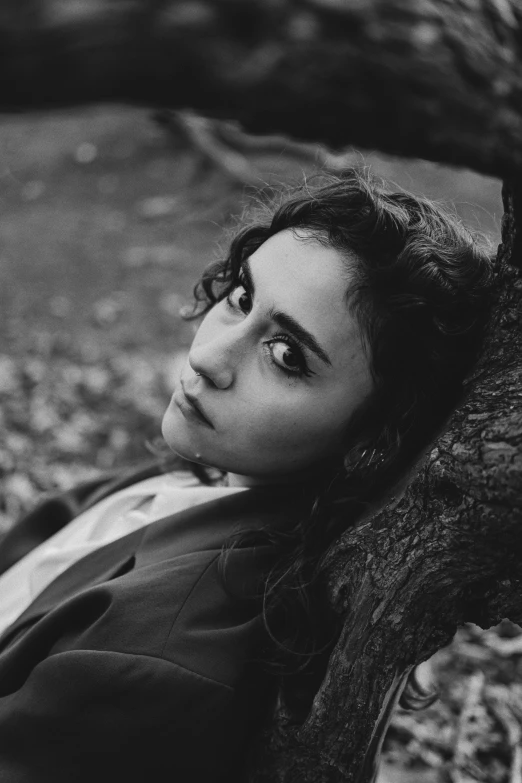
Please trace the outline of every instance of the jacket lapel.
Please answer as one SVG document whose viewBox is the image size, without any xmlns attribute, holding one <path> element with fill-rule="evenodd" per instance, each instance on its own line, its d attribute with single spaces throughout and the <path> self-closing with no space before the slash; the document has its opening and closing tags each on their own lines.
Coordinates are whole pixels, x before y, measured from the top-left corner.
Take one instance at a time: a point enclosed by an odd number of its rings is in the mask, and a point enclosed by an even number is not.
<svg viewBox="0 0 522 783">
<path fill-rule="evenodd" d="M 45 499 L 35 508 L 20 519 L 5 533 L 0 535 L 0 575 L 33 549 L 65 526 L 80 513 L 110 495 L 142 480 L 158 475 L 162 472 L 160 464 L 157 460 L 138 469 L 133 469 L 129 471 L 105 474 L 97 479 L 80 484 L 69 490 Z"/>
<path fill-rule="evenodd" d="M 288 517 L 288 502 L 284 503 L 285 497 L 283 492 L 251 488 L 246 490 L 202 503 L 178 513 L 156 521 L 147 527 L 140 549 L 136 555 L 136 567 L 144 567 L 157 562 L 159 552 L 164 560 L 200 551 L 220 550 L 225 541 L 233 532 L 241 530 L 258 530 L 268 524 L 278 526 Z"/>
<path fill-rule="evenodd" d="M 0 639 L 1 648 L 7 643 L 25 626 L 31 624 L 40 617 L 50 611 L 62 601 L 70 598 L 80 592 L 129 571 L 134 567 L 135 553 L 145 533 L 145 529 L 141 528 L 90 553 L 74 564 L 52 581 L 34 600 L 12 625 L 8 627 Z"/>
<path fill-rule="evenodd" d="M 44 589 L 12 625 L 8 628 L 0 639 L 0 648 L 8 643 L 26 626 L 32 623 L 64 601 L 85 590 L 133 570 L 199 551 L 220 550 L 227 537 L 238 530 L 258 530 L 267 526 L 276 527 L 288 524 L 289 516 L 300 506 L 299 493 L 289 492 L 288 488 L 272 487 L 262 489 L 252 488 L 203 503 L 151 523 L 92 552 L 71 566 Z"/>
</svg>

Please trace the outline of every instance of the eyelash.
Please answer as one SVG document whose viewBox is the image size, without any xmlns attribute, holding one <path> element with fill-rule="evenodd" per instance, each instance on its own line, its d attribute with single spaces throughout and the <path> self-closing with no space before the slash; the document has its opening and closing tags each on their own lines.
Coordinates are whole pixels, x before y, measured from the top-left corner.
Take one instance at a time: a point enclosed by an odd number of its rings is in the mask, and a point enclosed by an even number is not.
<svg viewBox="0 0 522 783">
<path fill-rule="evenodd" d="M 270 358 L 273 364 L 277 369 L 282 371 L 286 376 L 295 378 L 304 377 L 309 377 L 316 374 L 307 367 L 301 347 L 297 341 L 285 334 L 278 334 L 264 343 L 268 346 L 281 341 L 285 343 L 294 350 L 299 360 L 300 366 L 298 370 L 291 370 L 284 367 L 276 362 L 270 350 Z M 233 293 L 239 287 L 244 288 L 246 294 L 251 298 L 251 295 L 246 286 L 246 280 L 239 279 L 237 285 L 233 288 L 225 298 L 228 307 L 234 311 L 238 310 L 243 313 L 242 309 L 233 303 L 231 298 Z"/>
</svg>

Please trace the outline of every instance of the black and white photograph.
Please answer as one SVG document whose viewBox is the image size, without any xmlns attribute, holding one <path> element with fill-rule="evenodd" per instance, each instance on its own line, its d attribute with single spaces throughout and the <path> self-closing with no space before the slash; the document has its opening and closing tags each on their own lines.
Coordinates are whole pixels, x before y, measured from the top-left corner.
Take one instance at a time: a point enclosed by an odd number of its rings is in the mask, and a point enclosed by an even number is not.
<svg viewBox="0 0 522 783">
<path fill-rule="evenodd" d="M 522 5 L 516 0 L 0 0 L 0 783 L 522 783 Z"/>
</svg>

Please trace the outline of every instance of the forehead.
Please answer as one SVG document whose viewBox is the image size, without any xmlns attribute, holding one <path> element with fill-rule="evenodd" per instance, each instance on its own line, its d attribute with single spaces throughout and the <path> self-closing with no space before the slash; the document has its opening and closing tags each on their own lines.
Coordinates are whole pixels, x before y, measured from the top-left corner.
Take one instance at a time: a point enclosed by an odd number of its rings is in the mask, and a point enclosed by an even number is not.
<svg viewBox="0 0 522 783">
<path fill-rule="evenodd" d="M 331 291 L 342 282 L 345 290 L 349 276 L 347 265 L 339 251 L 329 245 L 324 244 L 312 235 L 302 230 L 298 232 L 287 229 L 276 234 L 264 242 L 251 257 L 251 265 L 256 267 L 256 271 L 264 277 L 271 273 L 282 285 L 289 280 L 299 283 L 296 295 L 310 287 Z"/>
<path fill-rule="evenodd" d="M 266 240 L 250 258 L 250 265 L 256 288 L 256 300 L 262 307 L 267 306 L 292 316 L 306 329 L 311 332 L 326 350 L 333 362 L 345 364 L 354 342 L 360 347 L 358 326 L 348 307 L 346 296 L 351 277 L 349 261 L 335 248 L 323 244 L 305 232 L 295 233 L 289 230 L 284 230 Z"/>
</svg>

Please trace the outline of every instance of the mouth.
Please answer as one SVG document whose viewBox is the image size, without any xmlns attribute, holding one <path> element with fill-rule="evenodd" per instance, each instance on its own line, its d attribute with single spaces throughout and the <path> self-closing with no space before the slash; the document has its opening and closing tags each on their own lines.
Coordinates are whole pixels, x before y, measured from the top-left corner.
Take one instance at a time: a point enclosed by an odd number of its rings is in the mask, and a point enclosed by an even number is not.
<svg viewBox="0 0 522 783">
<path fill-rule="evenodd" d="M 201 406 L 195 397 L 189 393 L 186 392 L 182 383 L 180 388 L 174 396 L 174 400 L 184 416 L 205 425 L 210 428 L 214 429 L 212 424 L 205 414 Z"/>
</svg>

